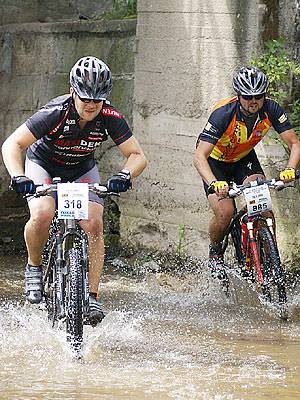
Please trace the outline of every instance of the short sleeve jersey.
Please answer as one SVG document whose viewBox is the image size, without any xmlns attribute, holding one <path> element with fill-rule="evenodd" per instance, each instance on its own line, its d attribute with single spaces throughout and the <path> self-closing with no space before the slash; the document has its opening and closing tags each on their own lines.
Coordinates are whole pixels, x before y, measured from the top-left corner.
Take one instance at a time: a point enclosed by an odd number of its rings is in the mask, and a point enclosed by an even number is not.
<svg viewBox="0 0 300 400">
<path fill-rule="evenodd" d="M 234 162 L 239 160 L 246 156 L 267 133 L 272 125 L 278 134 L 282 133 L 287 130 L 292 128 L 291 124 L 286 114 L 278 103 L 268 98 L 267 97 L 262 108 L 259 112 L 255 123 L 251 132 L 248 132 L 247 126 L 245 118 L 240 110 L 240 104 L 237 97 L 233 97 L 219 102 L 214 108 L 204 129 L 199 135 L 197 143 L 201 140 L 215 145 L 210 155 L 213 159 L 226 162 Z"/>
<path fill-rule="evenodd" d="M 27 120 L 25 124 L 35 137 L 37 141 L 31 145 L 27 151 L 27 155 L 29 159 L 39 164 L 53 176 L 59 176 L 72 180 L 82 175 L 91 169 L 95 164 L 94 152 L 99 145 L 110 137 L 116 145 L 120 145 L 131 137 L 132 133 L 127 123 L 122 115 L 112 106 L 105 102 L 100 112 L 96 118 L 86 124 L 83 129 L 80 128 L 79 123 L 80 118 L 76 110 L 70 95 L 65 95 L 54 99 L 48 103 Z"/>
</svg>

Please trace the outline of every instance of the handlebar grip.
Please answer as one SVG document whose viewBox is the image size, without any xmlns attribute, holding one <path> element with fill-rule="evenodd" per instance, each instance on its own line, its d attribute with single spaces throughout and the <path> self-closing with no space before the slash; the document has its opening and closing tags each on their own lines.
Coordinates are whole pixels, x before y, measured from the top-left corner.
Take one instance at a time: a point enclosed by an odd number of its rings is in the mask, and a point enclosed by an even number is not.
<svg viewBox="0 0 300 400">
<path fill-rule="evenodd" d="M 214 188 L 212 186 L 208 186 L 208 194 L 212 194 L 216 193 Z"/>
</svg>

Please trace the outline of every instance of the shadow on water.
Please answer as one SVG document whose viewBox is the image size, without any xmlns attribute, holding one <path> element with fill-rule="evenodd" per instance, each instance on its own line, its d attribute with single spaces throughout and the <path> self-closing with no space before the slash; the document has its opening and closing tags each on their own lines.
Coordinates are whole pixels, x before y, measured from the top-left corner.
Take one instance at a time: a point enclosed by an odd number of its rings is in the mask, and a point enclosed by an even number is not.
<svg viewBox="0 0 300 400">
<path fill-rule="evenodd" d="M 109 314 L 97 328 L 85 327 L 85 343 L 83 360 L 75 362 L 66 346 L 64 329 L 52 329 L 43 310 L 35 306 L 24 305 L 22 297 L 23 285 L 23 263 L 6 257 L 1 261 L 0 284 L 1 293 L 0 312 L 0 346 L 1 350 L 0 399 L 205 399 L 242 399 L 297 398 L 300 394 L 299 358 L 300 354 L 299 294 L 291 292 L 289 301 L 292 318 L 287 322 L 280 321 L 272 310 L 261 303 L 255 291 L 233 274 L 231 278 L 233 289 L 231 300 L 224 298 L 216 283 L 212 282 L 206 268 L 201 272 L 182 275 L 167 273 L 145 273 L 135 277 L 124 271 L 106 270 L 101 284 L 102 298 Z"/>
</svg>

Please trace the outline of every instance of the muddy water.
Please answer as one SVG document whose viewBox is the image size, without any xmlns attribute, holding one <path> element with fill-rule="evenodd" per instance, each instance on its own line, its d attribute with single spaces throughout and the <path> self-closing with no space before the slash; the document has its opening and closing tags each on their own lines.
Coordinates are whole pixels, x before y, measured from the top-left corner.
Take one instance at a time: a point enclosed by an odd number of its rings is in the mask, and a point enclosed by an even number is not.
<svg viewBox="0 0 300 400">
<path fill-rule="evenodd" d="M 75 361 L 66 346 L 64 331 L 60 329 L 53 330 L 48 322 L 44 311 L 34 306 L 25 306 L 22 298 L 23 272 L 9 257 L 1 260 L 0 279 L 0 399 L 159 399 L 216 399 L 300 399 L 300 320 L 299 315 L 300 297 L 295 290 L 290 296 L 290 320 L 281 323 L 273 310 L 261 304 L 255 293 L 236 277 L 232 276 L 233 291 L 231 300 L 225 299 L 206 273 L 177 277 L 164 274 L 147 274 L 137 277 L 119 273 L 106 272 L 102 283 L 103 301 L 109 314 L 98 328 L 85 327 L 84 357 L 82 361 Z"/>
</svg>

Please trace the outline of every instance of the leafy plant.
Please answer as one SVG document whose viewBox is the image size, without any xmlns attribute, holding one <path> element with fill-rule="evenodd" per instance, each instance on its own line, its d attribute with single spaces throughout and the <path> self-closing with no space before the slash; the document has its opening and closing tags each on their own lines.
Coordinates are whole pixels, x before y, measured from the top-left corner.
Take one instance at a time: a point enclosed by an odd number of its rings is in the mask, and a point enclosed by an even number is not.
<svg viewBox="0 0 300 400">
<path fill-rule="evenodd" d="M 296 84 L 297 78 L 300 77 L 300 64 L 293 60 L 292 56 L 289 51 L 285 48 L 285 43 L 283 39 L 274 39 L 266 42 L 263 52 L 256 57 L 251 63 L 255 65 L 265 72 L 268 77 L 270 85 L 268 91 L 269 95 L 275 100 L 289 113 L 289 117 L 299 137 L 300 137 L 300 100 L 296 98 L 298 94 Z"/>
<path fill-rule="evenodd" d="M 105 18 L 110 19 L 127 19 L 136 18 L 137 14 L 137 0 L 113 0 L 113 6 L 111 11 L 107 12 L 104 16 Z"/>
</svg>

